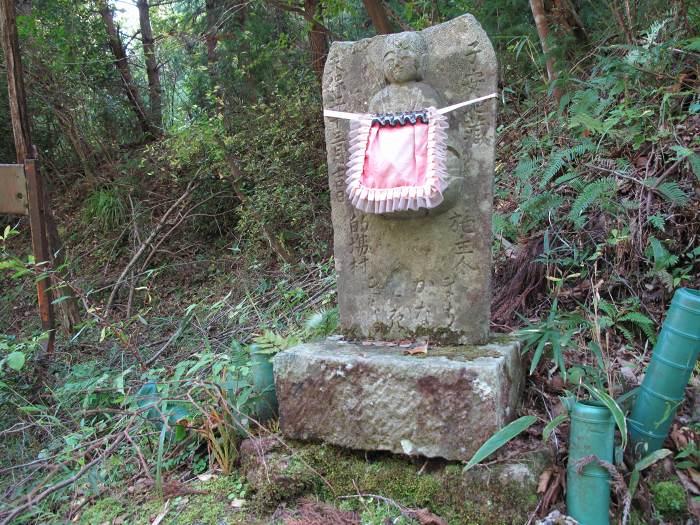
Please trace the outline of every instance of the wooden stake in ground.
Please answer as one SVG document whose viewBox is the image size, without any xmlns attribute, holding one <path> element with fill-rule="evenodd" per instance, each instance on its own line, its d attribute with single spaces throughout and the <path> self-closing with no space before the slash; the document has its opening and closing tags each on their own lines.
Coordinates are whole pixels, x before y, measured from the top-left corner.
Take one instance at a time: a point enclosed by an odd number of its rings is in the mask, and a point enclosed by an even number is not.
<svg viewBox="0 0 700 525">
<path fill-rule="evenodd" d="M 15 146 L 18 163 L 25 163 L 32 244 L 37 265 L 50 266 L 50 259 L 45 220 L 45 196 L 41 179 L 34 160 L 28 159 L 31 151 L 31 141 L 30 124 L 27 109 L 15 15 L 14 0 L 0 0 L 0 31 L 7 72 L 8 95 Z M 37 280 L 37 292 L 42 328 L 50 335 L 45 347 L 46 354 L 53 352 L 55 336 L 53 310 L 49 288 L 50 281 L 47 275 Z"/>
<path fill-rule="evenodd" d="M 10 115 L 15 144 L 15 150 L 18 164 L 23 164 L 30 158 L 36 158 L 36 153 L 32 144 L 31 121 L 28 110 L 22 71 L 22 60 L 20 55 L 14 4 L 13 0 L 0 0 L 0 32 L 7 71 L 8 98 L 10 105 Z M 36 230 L 30 215 L 30 222 L 32 229 L 32 236 L 40 234 L 47 240 L 48 246 L 46 253 L 42 252 L 41 257 L 49 257 L 45 259 L 40 258 L 40 254 L 35 252 L 36 262 L 50 261 L 53 268 L 59 268 L 63 263 L 63 251 L 51 210 L 50 200 L 44 179 L 39 171 L 38 166 L 34 165 L 37 177 L 32 181 L 31 173 L 27 173 L 27 193 L 36 192 L 36 197 L 41 204 L 41 221 L 43 232 Z M 54 273 L 51 277 L 53 284 L 53 294 L 55 299 L 62 298 L 59 308 L 61 324 L 67 333 L 71 333 L 74 325 L 80 321 L 77 302 L 74 295 L 68 286 L 62 285 L 59 276 Z M 49 306 L 43 309 L 46 313 L 52 311 L 49 297 Z M 48 289 L 48 281 L 45 288 Z M 30 214 L 32 209 L 30 204 Z"/>
</svg>

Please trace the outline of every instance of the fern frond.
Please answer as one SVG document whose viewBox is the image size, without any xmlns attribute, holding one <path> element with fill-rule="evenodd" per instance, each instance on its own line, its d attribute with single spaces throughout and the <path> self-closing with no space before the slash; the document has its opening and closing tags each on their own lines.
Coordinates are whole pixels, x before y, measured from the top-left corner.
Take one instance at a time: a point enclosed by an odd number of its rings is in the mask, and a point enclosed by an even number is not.
<svg viewBox="0 0 700 525">
<path fill-rule="evenodd" d="M 575 200 L 572 205 L 569 215 L 570 220 L 580 229 L 585 222 L 583 215 L 586 210 L 597 200 L 604 196 L 609 197 L 613 196 L 617 191 L 617 186 L 615 178 L 611 177 L 607 177 L 588 184 L 581 192 Z"/>
<path fill-rule="evenodd" d="M 521 158 L 516 167 L 513 174 L 518 180 L 524 181 L 528 179 L 536 170 L 539 166 L 541 159 L 539 158 L 523 157 L 525 158 Z"/>
<path fill-rule="evenodd" d="M 634 337 L 631 331 L 625 327 L 621 325 L 616 325 L 616 329 L 621 333 L 622 333 L 625 338 L 628 342 L 632 342 L 634 341 Z"/>
<path fill-rule="evenodd" d="M 665 227 L 665 219 L 662 215 L 655 214 L 648 217 L 648 221 L 652 226 L 658 230 L 663 231 L 664 231 Z"/>
<path fill-rule="evenodd" d="M 547 184 L 567 163 L 571 163 L 574 159 L 594 150 L 594 146 L 589 140 L 565 149 L 557 151 L 551 155 L 550 161 L 542 175 L 542 178 L 540 182 L 540 188 L 544 188 Z"/>
<path fill-rule="evenodd" d="M 688 195 L 685 192 L 676 182 L 664 182 L 657 187 L 658 190 L 670 203 L 682 206 L 688 203 L 689 199 Z"/>
<path fill-rule="evenodd" d="M 619 322 L 623 322 L 627 321 L 639 326 L 650 325 L 654 325 L 654 321 L 649 318 L 643 314 L 639 312 L 633 311 L 625 314 L 618 319 Z"/>
</svg>

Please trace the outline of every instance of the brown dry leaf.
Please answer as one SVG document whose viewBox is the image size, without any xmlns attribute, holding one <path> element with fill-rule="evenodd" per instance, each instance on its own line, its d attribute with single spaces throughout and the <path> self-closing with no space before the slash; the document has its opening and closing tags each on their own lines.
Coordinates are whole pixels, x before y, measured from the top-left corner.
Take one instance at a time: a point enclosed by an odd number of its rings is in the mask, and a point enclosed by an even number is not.
<svg viewBox="0 0 700 525">
<path fill-rule="evenodd" d="M 684 471 L 676 469 L 676 474 L 684 487 L 690 492 L 695 495 L 700 495 L 700 487 L 698 487 Z"/>
<path fill-rule="evenodd" d="M 427 354 L 428 350 L 428 343 L 424 343 L 409 349 L 404 350 L 404 354 L 407 355 L 416 355 Z"/>
<path fill-rule="evenodd" d="M 688 443 L 688 440 L 684 433 L 682 428 L 677 425 L 674 425 L 671 432 L 670 431 L 670 436 L 675 445 L 678 451 L 686 447 Z"/>
<path fill-rule="evenodd" d="M 555 466 L 553 472 L 552 479 L 542 497 L 541 504 L 541 512 L 547 512 L 553 505 L 556 502 L 560 487 L 563 493 L 565 487 L 566 473 L 563 468 Z"/>
<path fill-rule="evenodd" d="M 448 525 L 447 521 L 436 515 L 432 513 L 426 508 L 406 511 L 412 518 L 416 520 L 422 525 Z"/>
<path fill-rule="evenodd" d="M 700 487 L 700 472 L 692 468 L 689 468 L 685 470 L 689 475 L 693 482 L 699 487 Z"/>
<path fill-rule="evenodd" d="M 546 490 L 548 486 L 553 473 L 551 469 L 547 469 L 540 475 L 537 490 L 537 494 L 543 494 Z"/>
</svg>

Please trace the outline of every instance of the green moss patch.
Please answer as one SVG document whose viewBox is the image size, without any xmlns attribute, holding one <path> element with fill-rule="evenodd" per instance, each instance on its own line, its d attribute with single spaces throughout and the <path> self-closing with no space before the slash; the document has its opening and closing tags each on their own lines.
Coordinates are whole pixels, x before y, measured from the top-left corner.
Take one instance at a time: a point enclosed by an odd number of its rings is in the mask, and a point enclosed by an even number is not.
<svg viewBox="0 0 700 525">
<path fill-rule="evenodd" d="M 686 512 L 686 495 L 684 489 L 678 482 L 672 481 L 662 481 L 654 484 L 650 487 L 654 508 L 666 519 L 673 519 L 681 517 Z"/>
<path fill-rule="evenodd" d="M 255 498 L 258 508 L 271 511 L 280 501 L 311 494 L 327 502 L 337 504 L 341 501 L 355 509 L 362 511 L 359 500 L 339 500 L 343 496 L 353 496 L 359 493 L 381 495 L 409 508 L 426 508 L 456 525 L 479 524 L 500 525 L 524 523 L 537 502 L 536 488 L 538 475 L 548 463 L 547 454 L 534 453 L 523 456 L 521 465 L 509 463 L 464 473 L 460 464 L 421 460 L 417 462 L 386 454 L 369 455 L 362 452 L 351 451 L 328 445 L 294 444 L 296 454 L 283 461 L 284 454 L 278 451 L 267 455 L 271 460 L 266 459 L 270 483 L 262 480 Z M 282 472 L 277 471 L 278 466 L 283 466 Z"/>
</svg>

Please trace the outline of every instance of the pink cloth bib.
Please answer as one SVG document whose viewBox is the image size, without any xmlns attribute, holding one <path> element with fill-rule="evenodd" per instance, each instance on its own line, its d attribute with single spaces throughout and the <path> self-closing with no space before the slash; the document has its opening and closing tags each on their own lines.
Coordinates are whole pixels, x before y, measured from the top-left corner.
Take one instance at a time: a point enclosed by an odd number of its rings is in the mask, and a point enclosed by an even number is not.
<svg viewBox="0 0 700 525">
<path fill-rule="evenodd" d="M 426 109 L 428 124 L 419 120 L 413 123 L 407 121 L 403 124 L 385 125 L 378 123 L 375 115 L 367 114 L 356 120 L 351 121 L 350 138 L 350 157 L 347 164 L 346 191 L 352 206 L 369 213 L 383 213 L 436 207 L 443 199 L 442 193 L 446 186 L 445 160 L 448 122 L 445 116 L 437 114 L 435 108 Z"/>
<path fill-rule="evenodd" d="M 439 109 L 431 107 L 421 112 L 381 115 L 347 112 L 327 109 L 323 111 L 326 117 L 350 120 L 349 149 L 346 178 L 346 192 L 352 205 L 367 213 L 383 213 L 437 207 L 443 200 L 443 192 L 447 186 L 446 156 L 448 119 L 444 115 L 451 111 L 496 97 L 496 92 L 488 95 L 455 104 Z"/>
<path fill-rule="evenodd" d="M 386 189 L 400 187 L 415 187 L 424 185 L 427 166 L 428 125 L 418 121 L 416 124 L 393 127 L 381 125 L 375 122 L 371 127 L 368 139 L 361 182 L 363 187 Z"/>
</svg>

